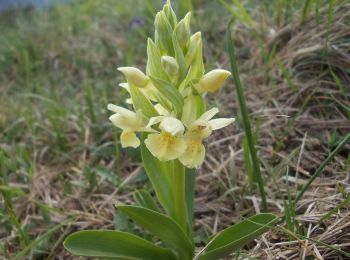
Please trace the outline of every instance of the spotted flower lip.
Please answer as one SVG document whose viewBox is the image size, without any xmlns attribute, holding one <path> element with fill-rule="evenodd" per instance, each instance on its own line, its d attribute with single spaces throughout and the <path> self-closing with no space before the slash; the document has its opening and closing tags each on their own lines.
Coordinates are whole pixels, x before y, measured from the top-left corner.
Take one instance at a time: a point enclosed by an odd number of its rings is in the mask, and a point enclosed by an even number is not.
<svg viewBox="0 0 350 260">
<path fill-rule="evenodd" d="M 148 126 L 151 126 L 159 123 L 160 133 L 150 134 L 145 141 L 146 146 L 153 156 L 157 157 L 159 160 L 164 161 L 173 160 L 178 158 L 185 152 L 186 148 L 186 143 L 183 137 L 184 130 L 185 130 L 184 126 L 181 121 L 173 117 L 160 116 L 158 117 L 151 118 L 150 122 Z"/>
<path fill-rule="evenodd" d="M 184 165 L 189 168 L 197 168 L 203 163 L 205 156 L 205 147 L 203 144 L 203 140 L 211 135 L 212 131 L 225 127 L 234 122 L 236 120 L 233 118 L 225 118 L 211 119 L 220 111 L 216 108 L 212 108 L 206 112 L 190 125 L 184 137 L 187 143 L 187 147 L 185 151 L 179 158 L 180 162 Z"/>
</svg>

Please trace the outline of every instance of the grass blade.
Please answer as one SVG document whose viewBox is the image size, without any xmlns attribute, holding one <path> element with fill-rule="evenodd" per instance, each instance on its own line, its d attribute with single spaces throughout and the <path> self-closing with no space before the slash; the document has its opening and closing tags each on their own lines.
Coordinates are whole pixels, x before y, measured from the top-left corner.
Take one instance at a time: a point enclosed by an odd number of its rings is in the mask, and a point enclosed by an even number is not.
<svg viewBox="0 0 350 260">
<path fill-rule="evenodd" d="M 341 208 L 345 206 L 350 203 L 350 195 L 348 196 L 339 204 L 334 208 L 332 209 L 320 219 L 320 222 L 325 220 L 329 218 L 329 217 L 335 213 Z"/>
<path fill-rule="evenodd" d="M 237 65 L 236 53 L 233 40 L 230 33 L 231 29 L 232 21 L 228 24 L 227 33 L 227 46 L 229 54 L 232 71 L 240 106 L 241 114 L 243 122 L 245 133 L 247 137 L 248 144 L 251 155 L 252 165 L 254 172 L 256 178 L 258 183 L 264 211 L 267 211 L 267 204 L 263 180 L 261 174 L 258 156 L 257 157 L 257 152 L 255 146 L 250 123 L 246 101 L 244 95 L 242 83 L 241 83 L 238 70 Z"/>
<path fill-rule="evenodd" d="M 38 237 L 33 241 L 29 244 L 14 257 L 14 260 L 20 259 L 24 259 L 27 255 L 28 257 L 29 252 L 44 240 L 51 235 L 60 228 L 65 225 L 66 225 L 73 220 L 72 218 L 70 219 L 68 219 L 60 224 L 53 227 L 43 234 Z"/>
<path fill-rule="evenodd" d="M 322 163 L 315 172 L 309 180 L 298 194 L 295 200 L 295 202 L 299 201 L 305 192 L 316 178 L 318 177 L 326 166 L 335 156 L 343 147 L 345 145 L 350 141 L 350 132 L 339 144 L 329 155 Z"/>
</svg>

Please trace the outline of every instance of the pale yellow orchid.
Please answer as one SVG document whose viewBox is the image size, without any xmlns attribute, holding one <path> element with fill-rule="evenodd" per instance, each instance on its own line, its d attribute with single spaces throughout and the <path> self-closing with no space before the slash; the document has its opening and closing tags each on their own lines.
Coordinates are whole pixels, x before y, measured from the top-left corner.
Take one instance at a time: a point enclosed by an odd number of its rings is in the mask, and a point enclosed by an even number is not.
<svg viewBox="0 0 350 260">
<path fill-rule="evenodd" d="M 159 126 L 161 133 L 149 134 L 145 142 L 146 146 L 153 156 L 157 157 L 160 161 L 164 161 L 173 160 L 179 158 L 185 151 L 187 146 L 183 136 L 185 130 L 184 126 L 181 121 L 173 117 L 167 116 L 159 116 L 150 119 L 149 127 L 156 124 L 160 123 Z"/>
<path fill-rule="evenodd" d="M 118 70 L 124 74 L 124 75 L 127 79 L 128 83 L 135 85 L 137 87 L 141 88 L 146 87 L 150 80 L 149 79 L 142 71 L 134 67 L 119 67 Z"/>
<path fill-rule="evenodd" d="M 189 126 L 188 130 L 185 135 L 185 140 L 187 144 L 186 150 L 179 158 L 182 164 L 189 168 L 196 168 L 200 166 L 203 162 L 205 157 L 205 148 L 202 142 L 204 139 L 210 136 L 213 130 L 216 130 L 227 126 L 236 120 L 233 118 L 227 118 L 211 119 L 220 111 L 216 108 L 213 108 L 206 112 Z"/>
<path fill-rule="evenodd" d="M 114 125 L 123 130 L 120 138 L 122 147 L 131 147 L 136 148 L 140 145 L 140 141 L 134 132 L 153 132 L 154 130 L 147 126 L 148 122 L 140 113 L 136 113 L 122 107 L 111 104 L 109 104 L 107 108 L 116 113 L 108 118 Z"/>
<path fill-rule="evenodd" d="M 226 80 L 231 74 L 229 71 L 220 69 L 216 69 L 209 72 L 202 77 L 196 87 L 199 93 L 212 92 L 212 93 L 216 91 L 221 88 L 224 84 Z"/>
</svg>

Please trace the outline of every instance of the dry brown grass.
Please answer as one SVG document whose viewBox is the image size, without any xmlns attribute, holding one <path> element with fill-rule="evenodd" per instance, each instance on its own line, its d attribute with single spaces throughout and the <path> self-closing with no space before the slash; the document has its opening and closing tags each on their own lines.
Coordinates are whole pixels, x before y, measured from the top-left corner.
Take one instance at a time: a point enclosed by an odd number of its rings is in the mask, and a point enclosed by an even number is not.
<svg viewBox="0 0 350 260">
<path fill-rule="evenodd" d="M 275 178 L 269 177 L 266 186 L 269 209 L 280 216 L 284 215 L 283 201 L 287 198 L 288 185 L 294 198 L 297 187 L 305 183 L 308 178 L 322 162 L 334 145 L 330 141 L 335 134 L 339 139 L 350 131 L 349 117 L 339 102 L 350 108 L 350 3 L 335 12 L 334 21 L 329 31 L 326 15 L 321 16 L 320 24 L 316 24 L 315 19 L 310 19 L 303 25 L 297 24 L 279 29 L 266 43 L 267 48 L 276 48 L 276 53 L 269 65 L 265 66 L 258 47 L 253 44 L 248 58 L 242 58 L 240 69 L 246 90 L 246 95 L 252 118 L 260 122 L 258 151 L 264 162 L 262 167 L 265 177 L 270 172 Z M 32 237 L 40 236 L 47 226 L 43 221 L 38 201 L 42 201 L 53 209 L 50 213 L 52 224 L 60 224 L 70 216 L 75 219 L 55 233 L 55 245 L 49 249 L 52 259 L 76 259 L 63 250 L 62 242 L 66 235 L 76 230 L 91 229 L 114 228 L 115 203 L 132 203 L 132 191 L 144 184 L 139 178 L 142 165 L 133 164 L 129 157 L 123 156 L 120 167 L 121 183 L 116 187 L 100 178 L 92 191 L 87 193 L 85 188 L 74 189 L 72 194 L 66 196 L 64 183 L 58 180 L 58 176 L 71 181 L 79 180 L 89 154 L 83 151 L 73 164 L 59 167 L 44 164 L 35 166 L 32 185 L 29 196 L 16 201 L 16 211 L 23 224 L 30 221 L 38 224 L 29 232 Z M 195 228 L 198 232 L 215 232 L 237 222 L 244 217 L 260 212 L 260 201 L 258 193 L 250 191 L 244 164 L 242 141 L 244 134 L 240 126 L 230 126 L 212 136 L 207 142 L 207 158 L 204 166 L 199 170 L 197 178 L 195 212 L 196 219 Z M 349 181 L 349 168 L 345 165 L 350 153 L 349 143 L 319 177 L 296 206 L 296 219 L 307 237 L 336 247 L 350 253 L 350 218 L 349 207 L 342 208 L 328 220 L 319 222 L 322 216 L 341 202 L 350 190 Z M 242 251 L 241 258 L 272 259 L 306 259 L 306 256 L 314 256 L 314 259 L 347 259 L 338 252 L 317 243 L 304 239 L 289 239 L 288 234 L 282 230 L 284 223 L 280 222 L 279 228 L 268 233 L 249 245 L 250 252 Z M 220 100 L 223 114 L 238 113 L 239 109 L 233 85 L 229 85 L 227 89 L 221 91 Z M 116 161 L 101 161 L 97 163 L 112 171 L 115 169 Z M 345 92 L 338 88 L 330 71 L 330 66 L 336 76 L 343 82 Z M 19 245 L 14 232 L 7 240 L 13 250 Z M 292 87 L 288 82 L 282 72 L 280 63 L 291 73 Z M 242 34 L 241 41 L 253 42 L 247 35 Z M 228 67 L 226 58 L 223 53 L 223 66 Z M 287 182 L 286 173 L 289 168 L 289 176 Z M 198 248 L 203 245 L 199 241 Z"/>
</svg>

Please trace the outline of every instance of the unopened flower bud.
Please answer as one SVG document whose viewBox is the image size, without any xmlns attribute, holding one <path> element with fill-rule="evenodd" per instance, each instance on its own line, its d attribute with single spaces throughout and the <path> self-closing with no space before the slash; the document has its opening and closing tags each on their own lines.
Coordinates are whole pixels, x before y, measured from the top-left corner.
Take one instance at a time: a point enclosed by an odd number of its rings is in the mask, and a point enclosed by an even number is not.
<svg viewBox="0 0 350 260">
<path fill-rule="evenodd" d="M 172 8 L 170 1 L 166 1 L 168 2 L 164 5 L 163 10 L 169 22 L 173 29 L 174 27 L 175 29 L 175 27 L 177 23 L 177 18 L 175 13 Z"/>
<path fill-rule="evenodd" d="M 141 88 L 145 87 L 148 83 L 149 82 L 149 78 L 140 70 L 136 68 L 132 67 L 121 67 L 117 69 L 122 72 L 127 79 L 128 83 L 129 83 L 136 86 L 137 87 Z"/>
<path fill-rule="evenodd" d="M 190 19 L 191 15 L 189 12 L 185 17 L 185 18 L 180 21 L 177 25 L 175 29 L 176 36 L 181 48 L 182 48 L 183 52 L 186 53 L 190 43 Z"/>
<path fill-rule="evenodd" d="M 202 45 L 201 32 L 198 32 L 191 36 L 190 40 L 190 44 L 189 49 L 185 57 L 185 61 L 187 66 L 189 66 L 191 65 L 194 58 L 197 52 L 198 47 L 199 48 L 202 48 Z"/>
<path fill-rule="evenodd" d="M 174 54 L 172 37 L 173 33 L 173 28 L 172 28 L 170 23 L 165 14 L 164 11 L 160 11 L 162 12 L 158 12 L 155 18 L 155 26 L 156 30 L 155 35 L 155 40 L 157 47 L 158 47 L 161 54 L 167 54 L 172 55 Z"/>
<path fill-rule="evenodd" d="M 200 93 L 209 92 L 214 92 L 218 90 L 218 89 L 222 87 L 226 80 L 231 74 L 229 71 L 220 69 L 216 69 L 209 72 L 202 77 L 196 87 L 196 88 Z"/>
<path fill-rule="evenodd" d="M 175 58 L 168 56 L 162 56 L 161 59 L 161 63 L 164 70 L 169 76 L 172 79 L 176 80 L 178 75 L 179 67 L 179 66 Z"/>
</svg>

